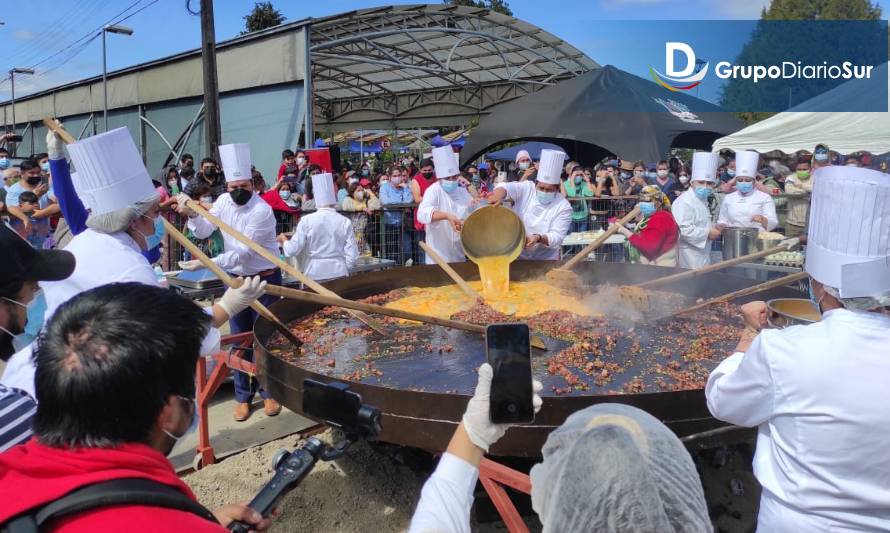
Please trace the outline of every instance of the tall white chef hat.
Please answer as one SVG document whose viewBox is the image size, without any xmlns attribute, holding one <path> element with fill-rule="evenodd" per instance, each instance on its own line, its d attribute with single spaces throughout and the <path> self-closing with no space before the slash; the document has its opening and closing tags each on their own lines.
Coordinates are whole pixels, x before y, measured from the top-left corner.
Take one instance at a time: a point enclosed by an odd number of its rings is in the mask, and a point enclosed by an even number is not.
<svg viewBox="0 0 890 533">
<path fill-rule="evenodd" d="M 68 145 L 69 153 L 77 171 L 72 177 L 75 188 L 85 205 L 92 210 L 91 215 L 97 216 L 127 208 L 131 208 L 138 203 L 157 198 L 157 192 L 133 140 L 126 127 L 121 127 Z"/>
<path fill-rule="evenodd" d="M 736 176 L 750 177 L 752 178 L 756 177 L 759 163 L 759 153 L 753 151 L 741 150 L 736 152 L 735 156 L 736 168 Z"/>
<path fill-rule="evenodd" d="M 692 170 L 690 181 L 705 181 L 717 184 L 717 178 L 716 174 L 719 161 L 719 154 L 712 152 L 697 152 L 693 153 Z"/>
<path fill-rule="evenodd" d="M 563 164 L 567 156 L 567 154 L 559 150 L 546 149 L 542 149 L 538 167 L 536 180 L 543 183 L 550 184 L 559 184 L 563 168 Z"/>
<path fill-rule="evenodd" d="M 454 151 L 450 145 L 433 148 L 432 153 L 436 176 L 438 178 L 447 178 L 456 175 L 460 173 L 458 164 L 454 155 Z"/>
<path fill-rule="evenodd" d="M 838 289 L 841 298 L 873 297 L 890 293 L 890 175 L 869 169 L 840 166 L 819 168 L 814 177 L 807 241 L 806 271 L 820 283 Z"/>
<path fill-rule="evenodd" d="M 221 165 L 227 182 L 239 181 L 252 179 L 251 167 L 252 163 L 251 158 L 250 145 L 246 143 L 237 143 L 233 144 L 220 145 L 219 150 Z"/>
<path fill-rule="evenodd" d="M 311 176 L 312 182 L 312 191 L 316 206 L 320 207 L 331 206 L 337 204 L 334 186 L 333 177 L 331 173 L 320 173 Z"/>
</svg>

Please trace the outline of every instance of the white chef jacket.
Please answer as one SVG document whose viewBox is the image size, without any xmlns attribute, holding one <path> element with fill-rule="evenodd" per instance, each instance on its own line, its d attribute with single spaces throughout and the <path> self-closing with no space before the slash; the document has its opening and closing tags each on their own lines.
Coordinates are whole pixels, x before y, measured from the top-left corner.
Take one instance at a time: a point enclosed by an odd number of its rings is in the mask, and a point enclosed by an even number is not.
<svg viewBox="0 0 890 533">
<path fill-rule="evenodd" d="M 225 193 L 216 200 L 209 212 L 253 241 L 262 246 L 274 255 L 278 257 L 279 249 L 276 237 L 276 221 L 271 207 L 254 192 L 246 205 L 238 206 L 231 198 L 229 193 Z M 274 264 L 261 256 L 225 232 L 222 232 L 225 252 L 211 259 L 225 271 L 241 276 L 250 276 L 274 268 Z M 188 220 L 188 227 L 198 239 L 208 238 L 217 229 L 215 225 L 202 217 L 198 216 Z"/>
<path fill-rule="evenodd" d="M 778 224 L 775 202 L 770 195 L 758 190 L 753 190 L 745 196 L 739 190 L 725 196 L 721 205 L 718 218 L 718 224 L 722 224 L 728 227 L 741 228 L 755 228 L 764 232 L 763 226 L 758 222 L 752 222 L 752 217 L 759 215 L 766 217 L 767 221 L 766 231 L 772 231 Z"/>
<path fill-rule="evenodd" d="M 287 257 L 298 255 L 301 267 L 306 275 L 315 280 L 320 281 L 349 275 L 349 268 L 354 266 L 358 257 L 358 250 L 352 223 L 349 219 L 338 213 L 332 207 L 322 207 L 315 212 L 301 218 L 294 234 L 291 239 L 284 243 L 283 250 Z"/>
<path fill-rule="evenodd" d="M 454 214 L 459 218 L 464 219 L 470 210 L 474 198 L 462 187 L 457 187 L 453 193 L 449 194 L 442 189 L 440 184 L 436 182 L 428 187 L 417 210 L 417 218 L 421 223 L 426 225 L 426 243 L 441 256 L 448 263 L 466 261 L 462 246 L 459 233 L 455 232 L 449 221 L 443 220 L 432 222 L 433 211 L 438 211 Z M 425 264 L 433 264 L 436 262 L 426 253 Z"/>
<path fill-rule="evenodd" d="M 753 470 L 763 489 L 758 531 L 889 531 L 890 527 L 890 389 L 887 378 L 890 373 L 890 316 L 836 308 L 825 313 L 821 321 L 810 325 L 762 331 L 746 354 L 736 353 L 721 363 L 711 374 L 705 391 L 709 409 L 716 418 L 741 426 L 759 426 Z"/>
<path fill-rule="evenodd" d="M 40 283 L 47 305 L 44 323 L 48 322 L 60 305 L 82 292 L 107 284 L 123 282 L 136 282 L 153 286 L 161 286 L 151 266 L 141 253 L 139 245 L 125 231 L 109 234 L 87 229 L 72 239 L 65 250 L 75 255 L 75 269 L 69 278 L 61 281 Z M 9 387 L 14 387 L 25 391 L 35 398 L 34 375 L 35 368 L 31 360 L 32 346 L 28 346 L 12 356 L 8 362 L 0 382 Z M 202 346 L 202 355 L 212 353 L 221 338 L 217 328 L 211 328 Z M 209 315 L 213 310 L 206 308 Z"/>
<path fill-rule="evenodd" d="M 470 533 L 470 513 L 474 498 L 473 495 L 479 473 L 478 469 L 460 458 L 449 453 L 443 453 L 436 469 L 424 485 L 420 500 L 411 521 L 409 533 L 426 533 L 433 532 Z"/>
<path fill-rule="evenodd" d="M 707 237 L 712 226 L 710 212 L 706 202 L 698 198 L 691 187 L 678 197 L 672 206 L 672 213 L 680 231 L 678 246 L 679 258 L 678 263 L 681 268 L 693 269 L 702 267 L 710 264 L 710 256 L 712 241 Z"/>
<path fill-rule="evenodd" d="M 529 181 L 523 182 L 511 182 L 497 184 L 496 189 L 503 188 L 507 193 L 507 197 L 513 200 L 513 211 L 522 219 L 527 236 L 538 234 L 546 236 L 548 240 L 548 245 L 538 244 L 531 248 L 523 250 L 519 258 L 531 260 L 559 260 L 562 243 L 569 230 L 572 219 L 572 208 L 569 202 L 559 194 L 550 204 L 545 205 L 540 203 L 537 198 L 535 182 Z"/>
</svg>

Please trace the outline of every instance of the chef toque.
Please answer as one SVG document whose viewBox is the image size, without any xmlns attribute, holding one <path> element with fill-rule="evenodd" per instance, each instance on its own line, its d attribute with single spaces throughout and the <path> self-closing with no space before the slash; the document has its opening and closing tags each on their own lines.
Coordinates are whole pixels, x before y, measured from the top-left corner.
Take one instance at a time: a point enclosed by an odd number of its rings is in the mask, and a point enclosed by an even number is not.
<svg viewBox="0 0 890 533">
<path fill-rule="evenodd" d="M 436 176 L 438 178 L 448 178 L 459 174 L 459 168 L 450 144 L 442 147 L 433 148 L 432 155 Z"/>
<path fill-rule="evenodd" d="M 692 174 L 689 181 L 705 181 L 717 184 L 717 178 L 716 176 L 719 158 L 719 154 L 714 152 L 696 152 L 693 154 L 692 169 Z"/>
<path fill-rule="evenodd" d="M 234 143 L 236 144 L 219 145 L 219 151 L 222 169 L 227 182 L 239 181 L 252 179 L 252 174 L 251 169 L 252 163 L 251 158 L 250 145 L 246 143 Z"/>
<path fill-rule="evenodd" d="M 70 175 L 71 180 L 74 187 L 75 193 L 82 203 L 84 207 L 88 211 L 92 209 L 92 206 L 88 203 L 88 199 L 86 193 L 82 189 L 83 185 L 78 181 L 80 180 L 78 172 L 71 172 Z"/>
<path fill-rule="evenodd" d="M 96 216 L 131 207 L 138 203 L 157 196 L 157 192 L 134 142 L 127 129 L 123 127 L 81 140 L 68 146 L 69 154 L 78 172 L 71 175 L 73 183 L 85 206 L 91 210 L 91 215 Z"/>
<path fill-rule="evenodd" d="M 822 167 L 815 172 L 807 239 L 806 270 L 812 277 L 821 283 L 839 290 L 841 298 L 871 297 L 890 292 L 890 175 L 869 169 L 840 166 Z"/>
<path fill-rule="evenodd" d="M 542 149 L 538 167 L 536 181 L 548 184 L 559 184 L 561 176 L 563 164 L 567 156 L 567 154 L 559 150 L 546 149 Z"/>
<path fill-rule="evenodd" d="M 735 156 L 736 168 L 736 176 L 748 177 L 752 178 L 756 177 L 759 163 L 759 154 L 754 151 L 741 150 L 736 152 Z"/>
<path fill-rule="evenodd" d="M 312 191 L 316 206 L 320 207 L 333 206 L 337 204 L 334 187 L 333 177 L 331 173 L 320 173 L 311 176 L 312 180 Z"/>
</svg>

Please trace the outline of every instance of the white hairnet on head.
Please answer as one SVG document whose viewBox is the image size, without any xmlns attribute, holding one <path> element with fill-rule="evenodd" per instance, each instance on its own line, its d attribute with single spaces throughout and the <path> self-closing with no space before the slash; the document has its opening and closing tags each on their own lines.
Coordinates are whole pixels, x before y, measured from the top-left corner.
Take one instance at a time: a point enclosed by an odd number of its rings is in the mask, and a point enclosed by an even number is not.
<svg viewBox="0 0 890 533">
<path fill-rule="evenodd" d="M 867 297 L 841 298 L 839 289 L 822 284 L 824 291 L 841 302 L 844 308 L 851 310 L 869 311 L 883 308 L 890 307 L 890 292 Z"/>
<path fill-rule="evenodd" d="M 99 215 L 95 215 L 91 214 L 86 221 L 86 225 L 93 230 L 103 233 L 114 233 L 126 230 L 132 221 L 145 214 L 161 199 L 156 192 L 154 196 L 138 202 L 132 206 L 120 209 Z"/>
<path fill-rule="evenodd" d="M 546 532 L 711 532 L 712 528 L 700 480 L 693 461 L 679 439 L 662 423 L 644 411 L 626 405 L 609 403 L 595 405 L 572 414 L 565 423 L 550 434 L 543 448 L 543 462 L 533 467 L 530 473 L 532 488 L 532 506 L 539 516 Z"/>
</svg>

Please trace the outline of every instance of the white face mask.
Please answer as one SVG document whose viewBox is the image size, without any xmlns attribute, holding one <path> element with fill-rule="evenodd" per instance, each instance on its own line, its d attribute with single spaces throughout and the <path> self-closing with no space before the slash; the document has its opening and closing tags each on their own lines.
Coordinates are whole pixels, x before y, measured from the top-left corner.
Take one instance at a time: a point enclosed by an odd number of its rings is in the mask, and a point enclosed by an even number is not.
<svg viewBox="0 0 890 533">
<path fill-rule="evenodd" d="M 213 204 L 213 198 L 210 196 L 203 196 L 205 197 L 201 197 L 200 200 L 202 203 Z"/>
<path fill-rule="evenodd" d="M 668 174 L 668 170 L 657 170 L 657 176 L 662 178 L 667 176 Z"/>
<path fill-rule="evenodd" d="M 362 191 L 355 191 L 353 195 L 355 199 L 361 201 L 364 197 L 364 192 Z"/>
<path fill-rule="evenodd" d="M 305 162 L 305 158 L 301 157 L 297 157 L 296 160 L 297 165 L 303 165 Z"/>
</svg>

